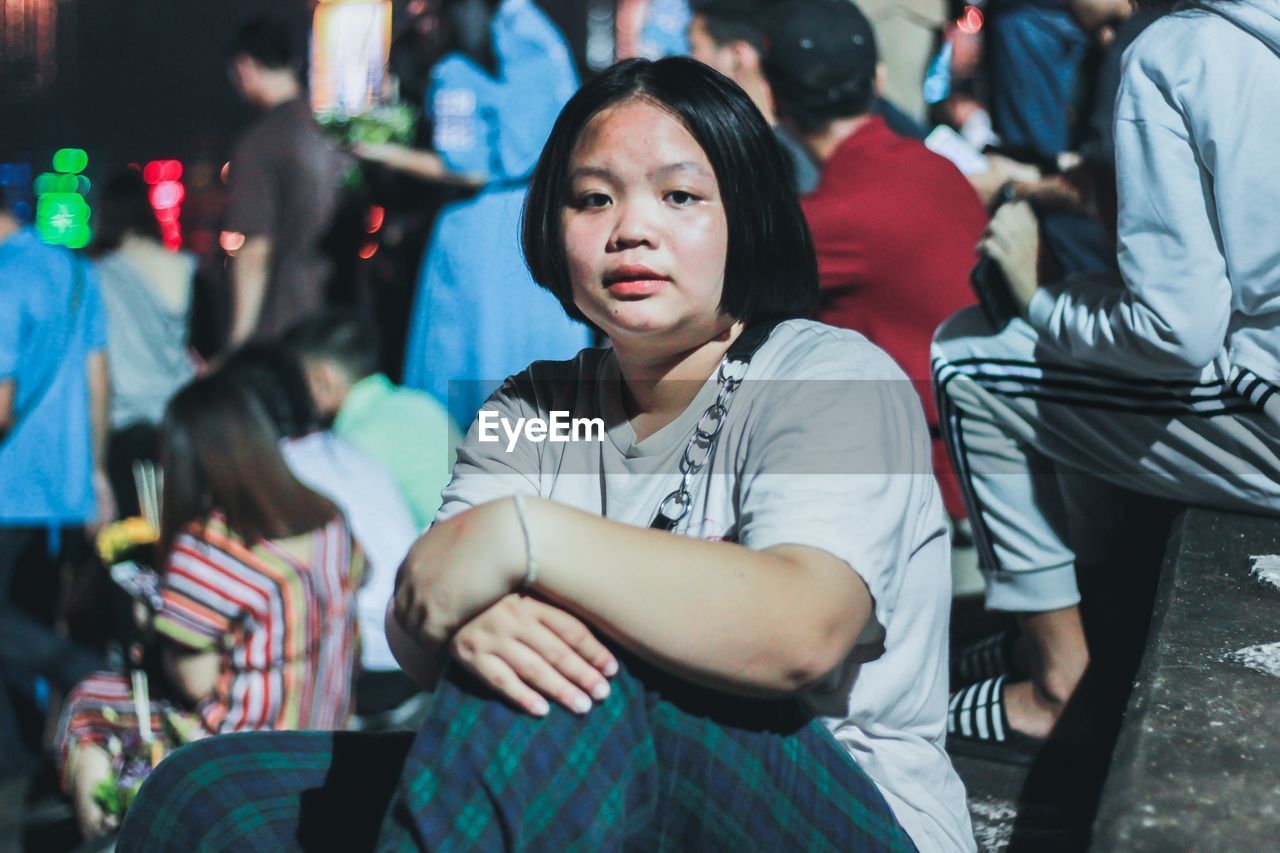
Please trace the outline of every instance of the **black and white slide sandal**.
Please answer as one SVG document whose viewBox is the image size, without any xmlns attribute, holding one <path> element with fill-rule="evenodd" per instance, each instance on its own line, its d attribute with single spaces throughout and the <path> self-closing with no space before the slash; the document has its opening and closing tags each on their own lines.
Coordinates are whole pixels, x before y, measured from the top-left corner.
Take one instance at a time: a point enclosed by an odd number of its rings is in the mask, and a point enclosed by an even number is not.
<svg viewBox="0 0 1280 853">
<path fill-rule="evenodd" d="M 950 754 L 1009 764 L 1028 765 L 1033 761 L 1044 741 L 1013 731 L 1010 727 L 1003 699 L 1003 689 L 1007 676 L 1002 675 L 970 684 L 953 694 L 949 703 L 947 719 L 947 749 Z"/>
</svg>

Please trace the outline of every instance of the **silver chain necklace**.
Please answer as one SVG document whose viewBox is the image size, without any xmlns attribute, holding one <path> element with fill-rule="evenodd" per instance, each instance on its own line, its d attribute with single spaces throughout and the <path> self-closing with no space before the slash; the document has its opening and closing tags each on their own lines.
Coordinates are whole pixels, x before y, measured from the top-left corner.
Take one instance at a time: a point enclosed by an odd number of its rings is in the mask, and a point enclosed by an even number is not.
<svg viewBox="0 0 1280 853">
<path fill-rule="evenodd" d="M 716 398 L 700 416 L 686 445 L 679 464 L 681 480 L 677 488 L 664 498 L 650 527 L 671 532 L 687 514 L 691 508 L 693 500 L 690 488 L 693 480 L 706 466 L 726 420 L 731 402 L 745 375 L 748 364 L 747 359 L 731 359 L 727 354 L 719 365 L 717 371 L 718 392 Z"/>
</svg>

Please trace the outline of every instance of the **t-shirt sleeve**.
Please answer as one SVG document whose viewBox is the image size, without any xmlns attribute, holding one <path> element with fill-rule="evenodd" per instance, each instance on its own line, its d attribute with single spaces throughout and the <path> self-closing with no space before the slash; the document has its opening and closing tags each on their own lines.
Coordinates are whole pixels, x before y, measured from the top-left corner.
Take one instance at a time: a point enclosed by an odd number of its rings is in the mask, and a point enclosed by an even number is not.
<svg viewBox="0 0 1280 853">
<path fill-rule="evenodd" d="M 176 541 L 165 574 L 161 608 L 155 617 L 155 631 L 188 648 L 199 651 L 214 649 L 220 642 L 245 615 L 246 603 L 245 591 L 237 569 L 242 564 L 231 555 L 189 534 L 181 534 Z"/>
<path fill-rule="evenodd" d="M 256 142 L 257 136 L 249 136 L 235 149 L 230 168 L 230 199 L 226 226 L 227 230 L 243 234 L 247 237 L 267 235 L 273 232 L 278 213 L 277 208 L 279 195 L 277 184 L 279 177 L 271 165 L 269 153 L 262 144 Z"/>
<path fill-rule="evenodd" d="M 513 424 L 521 417 L 546 416 L 539 411 L 534 385 L 527 372 L 508 379 L 485 403 L 458 448 L 452 476 L 442 495 L 442 503 L 434 521 L 446 520 L 471 508 L 503 497 L 519 494 L 534 496 L 539 494 L 540 471 L 539 444 L 522 440 L 511 443 L 501 425 L 503 421 Z"/>
<path fill-rule="evenodd" d="M 888 366 L 887 370 L 827 372 L 826 378 L 768 381 L 768 408 L 749 430 L 747 461 L 743 471 L 739 511 L 739 542 L 756 550 L 784 544 L 801 545 L 826 551 L 849 565 L 868 585 L 880 624 L 887 624 L 913 543 L 918 542 L 933 485 L 927 430 L 919 398 L 910 382 L 883 355 L 864 344 L 874 361 Z"/>
</svg>

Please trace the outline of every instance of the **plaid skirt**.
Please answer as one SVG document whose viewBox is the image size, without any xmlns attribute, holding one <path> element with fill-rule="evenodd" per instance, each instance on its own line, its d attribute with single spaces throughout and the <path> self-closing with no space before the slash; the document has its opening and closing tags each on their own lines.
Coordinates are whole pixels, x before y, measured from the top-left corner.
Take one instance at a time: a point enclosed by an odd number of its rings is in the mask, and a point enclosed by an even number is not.
<svg viewBox="0 0 1280 853">
<path fill-rule="evenodd" d="M 872 782 L 820 722 L 810 717 L 797 700 L 749 700 L 694 686 L 622 653 L 610 697 L 581 717 L 556 707 L 540 720 L 513 709 L 455 665 L 441 681 L 421 732 L 397 734 L 314 732 L 249 733 L 211 737 L 178 750 L 153 770 L 127 814 L 116 849 L 123 851 L 236 850 L 645 851 L 708 850 L 907 851 L 915 849 Z"/>
</svg>

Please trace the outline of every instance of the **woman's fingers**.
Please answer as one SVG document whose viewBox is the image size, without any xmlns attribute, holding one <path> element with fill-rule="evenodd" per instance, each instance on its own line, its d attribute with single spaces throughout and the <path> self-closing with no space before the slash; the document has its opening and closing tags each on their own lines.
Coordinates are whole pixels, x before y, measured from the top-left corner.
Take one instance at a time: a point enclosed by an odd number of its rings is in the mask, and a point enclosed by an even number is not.
<svg viewBox="0 0 1280 853">
<path fill-rule="evenodd" d="M 522 595 L 511 594 L 461 628 L 449 644 L 454 657 L 483 678 L 496 690 L 532 713 L 528 689 L 577 713 L 586 713 L 592 706 L 592 699 L 599 701 L 609 696 L 609 687 L 604 671 L 616 672 L 617 665 L 612 655 L 578 619 L 553 606 Z M 501 662 L 501 666 L 492 665 L 491 658 Z"/>
<path fill-rule="evenodd" d="M 457 655 L 460 662 L 502 696 L 529 714 L 539 717 L 545 716 L 550 709 L 546 698 L 526 684 L 502 658 L 491 654 L 481 654 L 470 658 L 465 655 Z"/>
<path fill-rule="evenodd" d="M 608 691 L 607 679 L 618 672 L 618 664 L 612 653 L 594 634 L 588 626 L 569 613 L 556 607 L 533 600 L 529 601 L 538 608 L 541 622 L 552 630 L 574 655 L 589 670 L 583 677 L 591 679 L 593 683 L 577 682 L 592 692 L 594 682 L 603 685 L 605 696 Z"/>
<path fill-rule="evenodd" d="M 593 666 L 549 628 L 540 625 L 538 630 L 533 630 L 523 639 L 533 653 L 553 671 L 559 679 L 563 679 L 574 687 L 572 701 L 580 703 L 579 696 L 588 696 L 598 701 L 607 698 L 609 691 L 607 679 Z"/>
<path fill-rule="evenodd" d="M 618 662 L 586 625 L 572 615 L 554 606 L 520 594 L 510 594 L 461 628 L 450 645 L 452 654 L 478 674 L 493 673 L 501 683 L 490 682 L 494 688 L 528 710 L 528 696 L 523 690 L 531 690 L 577 713 L 584 713 L 591 708 L 592 700 L 601 701 L 609 695 L 607 676 L 617 673 Z M 485 661 L 490 657 L 501 660 L 503 667 L 493 667 Z M 518 688 L 509 683 L 508 673 L 520 682 Z"/>
<path fill-rule="evenodd" d="M 546 713 L 547 698 L 553 700 L 567 709 L 579 714 L 587 713 L 593 704 L 589 696 L 575 685 L 532 648 L 510 638 L 485 650 L 470 644 L 461 635 L 456 645 L 456 657 L 497 691 L 530 713 L 540 717 Z"/>
</svg>

